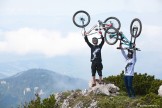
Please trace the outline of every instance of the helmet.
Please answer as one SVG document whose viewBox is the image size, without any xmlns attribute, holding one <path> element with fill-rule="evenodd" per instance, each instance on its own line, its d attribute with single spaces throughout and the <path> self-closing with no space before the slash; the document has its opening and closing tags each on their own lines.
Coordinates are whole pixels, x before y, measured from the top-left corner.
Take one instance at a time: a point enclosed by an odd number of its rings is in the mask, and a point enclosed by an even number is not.
<svg viewBox="0 0 162 108">
<path fill-rule="evenodd" d="M 92 38 L 92 43 L 96 45 L 98 44 L 98 39 L 95 37 Z"/>
</svg>

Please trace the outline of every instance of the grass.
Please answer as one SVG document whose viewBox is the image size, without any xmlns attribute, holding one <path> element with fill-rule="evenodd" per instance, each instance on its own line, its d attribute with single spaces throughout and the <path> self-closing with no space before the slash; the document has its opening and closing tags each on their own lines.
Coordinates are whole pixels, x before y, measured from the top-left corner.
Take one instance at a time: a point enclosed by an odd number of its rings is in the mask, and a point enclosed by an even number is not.
<svg viewBox="0 0 162 108">
<path fill-rule="evenodd" d="M 97 106 L 100 108 L 144 108 L 142 107 L 147 108 L 160 108 L 160 106 L 158 105 L 151 106 L 151 103 L 147 103 L 143 101 L 143 98 L 145 98 L 145 96 L 137 96 L 133 99 L 128 97 L 126 93 L 121 91 L 120 90 L 120 94 L 116 96 L 107 96 L 102 94 L 96 95 L 92 93 L 88 94 L 90 95 L 85 96 L 81 95 L 81 91 L 79 90 L 73 91 L 74 94 L 71 96 L 73 97 L 69 99 L 69 106 L 72 108 L 80 102 L 82 102 L 84 107 L 85 108 L 89 107 L 92 102 L 92 100 L 97 101 Z M 70 92 L 66 92 L 64 93 L 63 93 L 66 98 L 71 95 Z M 143 105 L 141 104 L 146 103 Z M 63 100 L 62 101 L 63 103 Z"/>
</svg>

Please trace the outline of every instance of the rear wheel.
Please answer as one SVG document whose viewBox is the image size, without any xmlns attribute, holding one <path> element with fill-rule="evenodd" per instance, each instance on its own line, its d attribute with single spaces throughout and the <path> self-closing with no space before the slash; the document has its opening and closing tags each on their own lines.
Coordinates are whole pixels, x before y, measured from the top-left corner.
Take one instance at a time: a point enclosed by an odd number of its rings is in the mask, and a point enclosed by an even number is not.
<svg viewBox="0 0 162 108">
<path fill-rule="evenodd" d="M 103 22 L 107 24 L 112 24 L 112 26 L 118 30 L 120 29 L 121 25 L 121 24 L 118 18 L 114 17 L 109 17 Z"/>
<path fill-rule="evenodd" d="M 130 25 L 130 30 L 131 36 L 136 38 L 137 37 L 141 34 L 142 29 L 142 25 L 141 21 L 137 18 L 133 19 Z"/>
<path fill-rule="evenodd" d="M 113 27 L 110 27 L 106 29 L 105 32 L 104 36 L 106 43 L 110 45 L 114 45 L 118 40 L 118 30 L 117 29 Z"/>
<path fill-rule="evenodd" d="M 78 11 L 74 14 L 72 19 L 74 24 L 78 27 L 83 28 L 87 26 L 90 22 L 90 15 L 85 11 L 81 10 L 79 11 Z"/>
</svg>

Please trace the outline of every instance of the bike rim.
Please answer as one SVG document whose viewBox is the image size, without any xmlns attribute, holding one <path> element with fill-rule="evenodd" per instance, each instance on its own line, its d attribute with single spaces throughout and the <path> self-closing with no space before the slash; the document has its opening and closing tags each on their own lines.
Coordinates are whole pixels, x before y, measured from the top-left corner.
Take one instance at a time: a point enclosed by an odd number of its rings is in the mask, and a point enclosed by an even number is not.
<svg viewBox="0 0 162 108">
<path fill-rule="evenodd" d="M 110 45 L 112 45 L 116 43 L 118 39 L 118 33 L 116 29 L 114 28 L 110 28 L 106 30 L 105 35 L 105 41 Z"/>
<path fill-rule="evenodd" d="M 133 20 L 131 24 L 130 29 L 131 34 L 133 37 L 137 37 L 141 34 L 142 26 L 141 21 L 140 20 L 136 18 L 136 19 Z"/>
<path fill-rule="evenodd" d="M 88 25 L 90 21 L 90 17 L 88 13 L 84 11 L 79 11 L 75 13 L 73 17 L 73 21 L 76 26 L 84 28 L 82 27 L 84 27 Z"/>
</svg>

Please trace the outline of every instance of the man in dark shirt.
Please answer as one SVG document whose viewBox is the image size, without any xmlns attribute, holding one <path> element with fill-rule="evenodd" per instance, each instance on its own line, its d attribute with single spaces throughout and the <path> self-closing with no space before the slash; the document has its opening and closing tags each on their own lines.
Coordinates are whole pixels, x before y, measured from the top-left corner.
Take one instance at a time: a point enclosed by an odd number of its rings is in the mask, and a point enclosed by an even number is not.
<svg viewBox="0 0 162 108">
<path fill-rule="evenodd" d="M 104 38 L 101 32 L 98 32 L 101 34 L 101 38 L 102 40 L 100 44 L 98 46 L 98 39 L 95 37 L 92 38 L 92 42 L 93 44 L 90 43 L 87 36 L 85 34 L 85 41 L 91 49 L 91 58 L 92 66 L 91 64 L 92 76 L 93 82 L 92 87 L 96 85 L 96 81 L 95 76 L 97 70 L 99 77 L 99 82 L 102 83 L 102 71 L 103 67 L 102 63 L 101 50 L 104 43 Z"/>
</svg>

